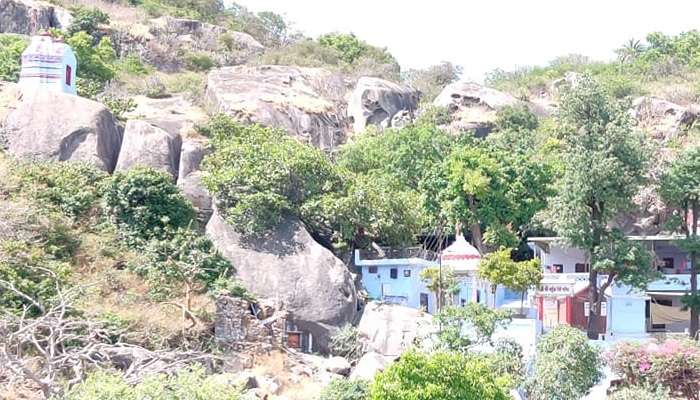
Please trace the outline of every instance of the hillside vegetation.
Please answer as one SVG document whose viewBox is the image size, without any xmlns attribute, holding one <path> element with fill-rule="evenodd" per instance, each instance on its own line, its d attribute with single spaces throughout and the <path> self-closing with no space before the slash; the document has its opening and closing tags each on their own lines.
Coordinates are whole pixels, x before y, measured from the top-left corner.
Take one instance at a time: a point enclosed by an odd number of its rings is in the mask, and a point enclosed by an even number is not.
<svg viewBox="0 0 700 400">
<path fill-rule="evenodd" d="M 579 399 L 601 380 L 603 362 L 620 373 L 623 382 L 612 398 L 698 398 L 700 351 L 695 340 L 666 341 L 663 353 L 624 344 L 604 358 L 580 330 L 558 326 L 539 342 L 535 359 L 528 363 L 518 343 L 491 339 L 514 315 L 474 303 L 461 308 L 449 303 L 456 283 L 453 271 L 426 269 L 420 278 L 444 306 L 435 317 L 441 330 L 410 342 L 400 357 L 367 351 L 371 340 L 358 332 L 359 310 L 371 300 L 359 289 L 352 260 L 355 250 L 418 246 L 436 252 L 457 235 L 465 234 L 492 268 L 490 277 L 525 292 L 542 280 L 541 267 L 525 244 L 530 235 L 557 235 L 591 254 L 591 274 L 608 276 L 605 286 L 590 292 L 590 313 L 597 316 L 606 287 L 618 282 L 641 288 L 656 278 L 647 250 L 625 239 L 630 227 L 646 234 L 681 233 L 693 260 L 700 247 L 685 215 L 697 216 L 700 168 L 696 105 L 700 100 L 700 32 L 692 31 L 669 37 L 658 32 L 620 47 L 617 61 L 597 62 L 578 55 L 563 56 L 545 66 L 489 73 L 485 86 L 457 84 L 462 68 L 447 61 L 422 70 L 403 70 L 388 49 L 377 47 L 350 33 L 330 32 L 315 38 L 305 37 L 280 15 L 209 0 L 53 0 L 72 14 L 71 24 L 49 32 L 71 46 L 78 58 L 78 94 L 109 118 L 111 133 L 78 126 L 79 140 L 60 139 L 59 150 L 18 152 L 11 139 L 24 133 L 5 128 L 6 114 L 22 122 L 15 106 L 26 100 L 8 88 L 19 79 L 20 57 L 29 40 L 24 34 L 0 33 L 0 259 L 0 397 L 14 399 L 303 399 L 308 400 L 507 399 L 510 389 L 521 389 L 533 399 Z M 221 298 L 238 300 L 250 326 L 236 326 L 237 347 L 224 344 L 218 331 Z M 286 347 L 274 324 L 295 331 L 314 328 L 312 343 L 320 354 L 306 355 Z M 219 71 L 224 81 L 239 73 L 235 106 L 218 106 L 210 74 Z M 353 378 L 366 355 L 386 362 L 365 380 Z M 92 139 L 98 158 L 114 150 L 112 166 L 98 168 L 94 159 L 79 159 Z M 354 131 L 351 98 L 360 99 L 360 111 L 370 115 L 361 131 Z M 310 140 L 315 128 L 340 141 L 326 148 Z M 684 304 L 697 316 L 700 298 L 696 290 L 683 296 Z M 637 373 L 633 352 L 648 352 L 649 369 Z M 318 298 L 329 304 L 301 320 L 304 307 Z M 267 297 L 252 289 L 266 274 L 273 276 Z M 120 148 L 107 150 L 100 140 L 117 135 Z M 256 106 L 264 117 L 277 110 L 289 118 L 258 118 Z M 324 71 L 276 68 L 268 65 L 319 68 Z M 265 345 L 258 353 L 245 347 L 252 343 Z M 433 104 L 442 92 L 450 104 Z M 466 325 L 474 327 L 475 335 L 463 335 Z M 287 92 L 306 96 L 297 102 Z M 368 91 L 355 92 L 361 81 Z"/>
</svg>

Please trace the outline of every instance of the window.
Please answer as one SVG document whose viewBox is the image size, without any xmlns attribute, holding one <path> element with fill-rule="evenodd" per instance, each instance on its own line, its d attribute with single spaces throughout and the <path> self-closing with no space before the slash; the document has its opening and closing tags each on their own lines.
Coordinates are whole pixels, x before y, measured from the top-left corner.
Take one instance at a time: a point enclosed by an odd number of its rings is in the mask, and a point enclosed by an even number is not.
<svg viewBox="0 0 700 400">
<path fill-rule="evenodd" d="M 398 269 L 396 268 L 391 268 L 390 271 L 390 278 L 393 279 L 397 279 L 398 277 Z"/>
<path fill-rule="evenodd" d="M 674 258 L 672 257 L 668 257 L 670 258 L 663 258 L 662 260 L 662 264 L 665 269 L 673 269 L 674 267 Z"/>
<path fill-rule="evenodd" d="M 403 272 L 403 276 L 406 277 L 410 277 L 411 275 L 411 270 L 409 269 L 405 269 Z"/>
<path fill-rule="evenodd" d="M 66 66 L 66 70 L 65 81 L 66 85 L 70 86 L 71 85 L 72 73 L 72 69 L 70 65 L 68 65 Z"/>
<path fill-rule="evenodd" d="M 589 272 L 589 264 L 580 263 L 576 263 L 575 266 L 575 272 L 578 273 L 582 273 Z"/>
<path fill-rule="evenodd" d="M 553 272 L 556 273 L 563 273 L 563 271 L 564 269 L 562 264 L 553 264 L 552 267 Z"/>
<path fill-rule="evenodd" d="M 369 266 L 368 268 L 368 272 L 372 274 L 376 274 L 377 272 L 377 266 Z"/>
</svg>

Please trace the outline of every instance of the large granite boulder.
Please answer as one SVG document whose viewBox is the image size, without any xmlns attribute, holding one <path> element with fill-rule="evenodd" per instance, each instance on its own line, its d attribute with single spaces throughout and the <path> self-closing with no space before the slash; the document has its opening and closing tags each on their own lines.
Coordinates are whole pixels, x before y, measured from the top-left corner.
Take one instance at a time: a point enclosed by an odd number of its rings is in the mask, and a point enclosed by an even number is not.
<svg viewBox="0 0 700 400">
<path fill-rule="evenodd" d="M 420 99 L 419 92 L 409 87 L 381 79 L 369 77 L 362 77 L 358 81 L 356 86 L 350 96 L 348 104 L 348 115 L 353 125 L 354 133 L 360 133 L 370 124 L 381 128 L 392 127 L 394 122 L 394 118 L 398 116 L 397 121 L 403 121 L 407 114 L 412 118 Z"/>
<path fill-rule="evenodd" d="M 447 108 L 452 117 L 451 129 L 454 133 L 469 131 L 473 131 L 477 137 L 484 137 L 494 128 L 497 112 L 504 107 L 522 104 L 517 99 L 509 94 L 471 82 L 457 82 L 446 86 L 434 101 L 434 105 Z"/>
<path fill-rule="evenodd" d="M 56 160 L 74 160 L 88 162 L 108 172 L 113 172 L 119 154 L 122 138 L 113 116 L 110 111 L 98 102 L 72 95 L 47 91 L 18 91 L 21 93 L 11 105 L 5 107 L 5 111 L 0 110 L 0 115 L 5 114 L 4 123 L 0 120 L 0 143 L 4 143 L 9 153 L 19 157 Z"/>
<path fill-rule="evenodd" d="M 200 170 L 200 165 L 208 150 L 205 143 L 201 140 L 197 140 L 190 138 L 186 138 L 183 143 L 180 158 L 180 165 L 177 184 L 180 190 L 192 203 L 195 208 L 200 223 L 203 227 L 210 218 L 213 211 L 212 204 L 212 197 L 202 183 L 202 173 Z"/>
<path fill-rule="evenodd" d="M 219 250 L 236 268 L 237 276 L 247 288 L 260 298 L 272 298 L 280 302 L 288 314 L 288 321 L 297 326 L 298 330 L 313 334 L 313 349 L 322 352 L 327 351 L 329 336 L 339 327 L 354 321 L 357 311 L 357 295 L 353 277 L 346 266 L 333 253 L 316 242 L 307 231 L 301 222 L 292 218 L 286 218 L 269 236 L 262 238 L 245 238 L 225 221 L 216 208 L 206 228 L 207 234 Z"/>
<path fill-rule="evenodd" d="M 29 35 L 38 33 L 53 28 L 65 28 L 70 22 L 72 18 L 66 10 L 46 2 L 30 0 L 0 0 L 0 33 L 13 33 Z"/>
<path fill-rule="evenodd" d="M 347 120 L 344 107 L 346 88 L 345 80 L 341 75 L 317 68 L 304 68 L 289 66 L 236 66 L 217 69 L 209 72 L 205 100 L 209 112 L 213 114 L 222 112 L 246 123 L 257 123 L 283 129 L 301 141 L 329 151 L 346 140 Z"/>
<path fill-rule="evenodd" d="M 653 97 L 639 97 L 634 100 L 632 106 L 631 114 L 638 122 L 638 126 L 649 133 L 651 137 L 663 142 L 676 137 L 681 131 L 694 123 L 699 115 L 696 112 L 686 107 L 661 99 Z"/>
<path fill-rule="evenodd" d="M 208 116 L 205 111 L 186 98 L 180 95 L 162 98 L 149 98 L 145 96 L 134 96 L 134 100 L 137 106 L 131 111 L 124 114 L 127 119 L 136 119 L 145 121 L 173 135 L 179 134 L 183 137 L 196 135 L 196 126 L 204 123 L 208 120 Z"/>
<path fill-rule="evenodd" d="M 176 134 L 171 134 L 147 122 L 139 120 L 129 120 L 124 130 L 124 136 L 116 167 L 116 171 L 124 171 L 137 166 L 143 166 L 166 172 L 176 180 L 178 176 L 179 163 L 182 141 L 180 136 Z"/>
<path fill-rule="evenodd" d="M 383 371 L 386 367 L 393 359 L 393 357 L 387 357 L 375 352 L 368 352 L 362 356 L 355 367 L 352 371 L 349 377 L 351 379 L 358 379 L 370 381 L 374 378 L 377 373 Z"/>
<path fill-rule="evenodd" d="M 358 332 L 367 349 L 385 356 L 394 357 L 398 356 L 421 339 L 429 337 L 433 329 L 432 317 L 423 311 L 403 306 L 372 301 L 365 306 L 358 327 Z"/>
</svg>

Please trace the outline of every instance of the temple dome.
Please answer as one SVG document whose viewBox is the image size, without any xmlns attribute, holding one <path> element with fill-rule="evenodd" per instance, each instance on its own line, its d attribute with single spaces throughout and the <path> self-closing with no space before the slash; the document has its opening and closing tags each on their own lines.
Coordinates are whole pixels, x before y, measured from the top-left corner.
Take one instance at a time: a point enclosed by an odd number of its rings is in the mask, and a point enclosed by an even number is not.
<svg viewBox="0 0 700 400">
<path fill-rule="evenodd" d="M 451 267 L 456 272 L 473 272 L 478 270 L 478 266 L 481 259 L 481 255 L 477 249 L 468 242 L 466 240 L 463 235 L 458 234 L 454 243 L 453 243 L 444 250 L 441 255 L 441 262 L 443 266 Z"/>
</svg>

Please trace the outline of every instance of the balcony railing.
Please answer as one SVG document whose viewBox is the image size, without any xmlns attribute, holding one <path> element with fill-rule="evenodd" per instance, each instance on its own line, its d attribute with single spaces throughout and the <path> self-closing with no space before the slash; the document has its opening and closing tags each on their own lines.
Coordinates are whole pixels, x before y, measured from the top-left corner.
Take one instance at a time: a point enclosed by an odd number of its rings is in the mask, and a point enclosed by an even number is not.
<svg viewBox="0 0 700 400">
<path fill-rule="evenodd" d="M 646 291 L 682 291 L 689 290 L 690 286 L 690 274 L 668 274 L 659 279 L 652 282 L 647 285 Z M 588 281 L 588 273 L 544 273 L 542 281 L 543 284 L 574 284 Z M 625 287 L 612 288 L 615 294 L 621 294 L 631 289 Z M 607 275 L 598 275 L 598 284 L 601 285 L 607 279 Z"/>
<path fill-rule="evenodd" d="M 385 247 L 381 247 L 382 252 L 381 253 L 375 249 L 363 249 L 359 250 L 359 255 L 361 260 L 400 259 L 418 258 L 430 261 L 436 261 L 438 258 L 438 253 L 419 247 L 397 248 Z"/>
</svg>

